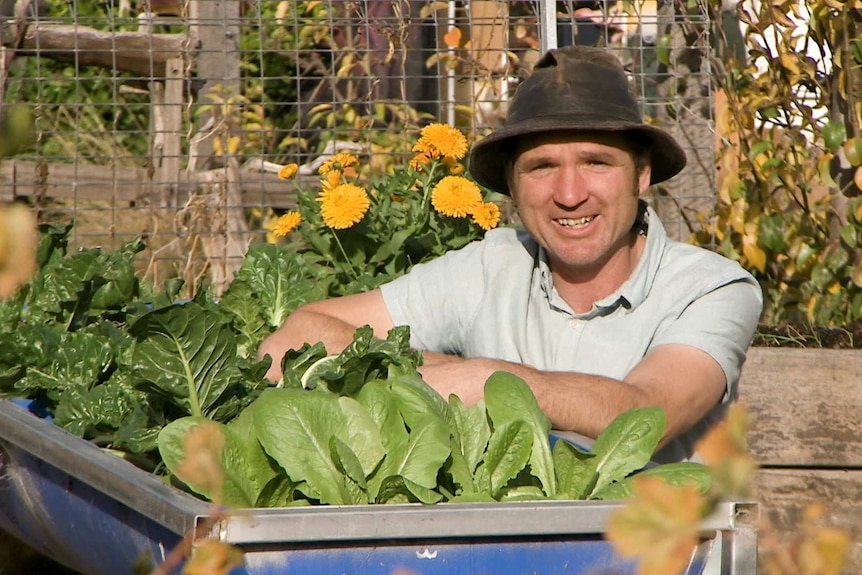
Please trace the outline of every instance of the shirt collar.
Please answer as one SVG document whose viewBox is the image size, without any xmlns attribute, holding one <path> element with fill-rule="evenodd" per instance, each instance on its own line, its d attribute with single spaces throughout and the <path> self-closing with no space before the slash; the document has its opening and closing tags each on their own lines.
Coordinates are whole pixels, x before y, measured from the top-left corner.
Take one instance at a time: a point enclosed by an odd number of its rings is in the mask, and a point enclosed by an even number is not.
<svg viewBox="0 0 862 575">
<path fill-rule="evenodd" d="M 641 199 L 641 210 L 636 224 L 646 236 L 646 244 L 637 265 L 629 278 L 613 293 L 595 303 L 590 311 L 583 314 L 576 314 L 559 295 L 554 287 L 546 251 L 540 245 L 536 255 L 540 286 L 551 306 L 576 317 L 585 319 L 599 315 L 606 315 L 620 306 L 629 311 L 637 308 L 646 298 L 656 277 L 661 260 L 661 256 L 668 241 L 666 232 L 655 211 Z"/>
<path fill-rule="evenodd" d="M 636 267 L 627 281 L 623 283 L 615 293 L 595 304 L 602 305 L 607 301 L 615 301 L 620 300 L 623 306 L 631 310 L 637 308 L 647 297 L 658 273 L 663 253 L 667 245 L 668 237 L 665 229 L 658 216 L 651 207 L 642 202 L 645 208 L 643 212 L 643 224 L 646 231 L 646 244 Z"/>
</svg>

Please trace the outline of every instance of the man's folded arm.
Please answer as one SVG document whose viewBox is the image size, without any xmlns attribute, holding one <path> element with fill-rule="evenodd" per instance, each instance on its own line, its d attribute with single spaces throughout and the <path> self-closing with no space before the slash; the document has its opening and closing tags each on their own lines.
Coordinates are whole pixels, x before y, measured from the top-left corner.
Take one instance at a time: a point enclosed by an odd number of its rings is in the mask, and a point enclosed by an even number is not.
<svg viewBox="0 0 862 575">
<path fill-rule="evenodd" d="M 282 375 L 281 365 L 282 359 L 288 350 L 301 348 L 305 343 L 322 342 L 329 353 L 339 353 L 352 342 L 356 329 L 367 324 L 372 328 L 375 337 L 385 338 L 393 325 L 379 290 L 372 291 L 305 304 L 290 314 L 284 324 L 264 340 L 258 350 L 258 359 L 268 355 L 272 357 L 272 364 L 266 377 L 274 381 L 280 379 Z"/>
</svg>

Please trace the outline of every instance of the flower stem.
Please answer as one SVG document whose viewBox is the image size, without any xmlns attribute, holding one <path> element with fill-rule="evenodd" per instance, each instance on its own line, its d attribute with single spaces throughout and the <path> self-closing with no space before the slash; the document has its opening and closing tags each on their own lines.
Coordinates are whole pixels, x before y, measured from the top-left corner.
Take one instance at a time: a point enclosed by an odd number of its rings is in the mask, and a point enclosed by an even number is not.
<svg viewBox="0 0 862 575">
<path fill-rule="evenodd" d="M 353 279 L 358 279 L 358 274 L 351 264 L 351 262 L 346 253 L 335 230 L 330 228 L 337 245 L 349 268 L 353 275 Z"/>
</svg>

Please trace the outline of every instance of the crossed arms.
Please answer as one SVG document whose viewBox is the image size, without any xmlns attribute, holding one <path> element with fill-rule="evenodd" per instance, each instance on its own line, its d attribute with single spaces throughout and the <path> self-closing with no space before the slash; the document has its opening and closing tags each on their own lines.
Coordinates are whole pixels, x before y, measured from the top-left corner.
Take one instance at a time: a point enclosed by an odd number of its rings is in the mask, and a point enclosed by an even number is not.
<svg viewBox="0 0 862 575">
<path fill-rule="evenodd" d="M 610 378 L 573 372 L 541 371 L 527 365 L 487 358 L 465 358 L 427 351 L 423 352 L 425 363 L 420 369 L 423 379 L 444 397 L 454 394 L 469 406 L 481 399 L 485 381 L 495 371 L 507 371 L 522 378 L 531 388 L 541 408 L 556 429 L 573 431 L 595 439 L 621 412 L 634 407 L 659 406 L 665 410 L 667 418 L 662 444 L 686 431 L 705 416 L 721 400 L 726 388 L 725 374 L 718 363 L 707 353 L 694 347 L 680 344 L 669 344 L 655 347 L 621 381 Z M 286 322 L 263 342 L 258 351 L 259 358 L 269 355 L 274 359 L 267 376 L 275 381 L 281 377 L 281 359 L 287 350 L 300 348 L 306 342 L 322 342 L 331 353 L 341 351 L 352 342 L 355 329 L 368 324 L 376 337 L 385 338 L 393 323 L 379 289 L 368 292 L 307 304 L 290 315 Z"/>
</svg>

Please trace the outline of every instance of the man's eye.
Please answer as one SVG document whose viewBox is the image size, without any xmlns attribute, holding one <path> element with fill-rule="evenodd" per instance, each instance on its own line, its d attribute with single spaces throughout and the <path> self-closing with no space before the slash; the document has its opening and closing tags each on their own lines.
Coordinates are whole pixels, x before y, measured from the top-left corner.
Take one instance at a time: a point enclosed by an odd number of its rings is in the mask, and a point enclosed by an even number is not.
<svg viewBox="0 0 862 575">
<path fill-rule="evenodd" d="M 532 171 L 539 171 L 549 169 L 553 166 L 550 162 L 540 162 L 535 164 L 529 169 Z"/>
</svg>

